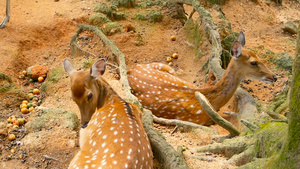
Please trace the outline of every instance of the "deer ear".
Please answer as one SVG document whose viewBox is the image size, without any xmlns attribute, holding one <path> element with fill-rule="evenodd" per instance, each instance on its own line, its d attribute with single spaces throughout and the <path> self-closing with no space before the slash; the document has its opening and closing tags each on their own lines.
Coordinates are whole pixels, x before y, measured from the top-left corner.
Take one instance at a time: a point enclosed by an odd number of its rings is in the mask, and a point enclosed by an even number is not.
<svg viewBox="0 0 300 169">
<path fill-rule="evenodd" d="M 239 58 L 240 54 L 241 56 L 242 48 L 241 43 L 237 41 L 236 40 L 233 44 L 231 51 L 232 58 L 233 56 L 235 59 Z"/>
<path fill-rule="evenodd" d="M 243 48 L 245 45 L 245 41 L 246 43 L 245 38 L 245 36 L 243 32 L 241 31 L 238 37 L 238 40 L 236 41 L 240 42 L 240 43 L 242 46 Z"/>
<path fill-rule="evenodd" d="M 106 63 L 104 59 L 102 59 L 97 61 L 93 64 L 93 65 L 90 72 L 90 75 L 95 78 L 101 77 L 105 72 L 106 68 Z"/>
<path fill-rule="evenodd" d="M 64 59 L 63 61 L 63 65 L 64 69 L 69 75 L 70 77 L 76 70 L 73 66 L 71 62 L 67 59 Z"/>
</svg>

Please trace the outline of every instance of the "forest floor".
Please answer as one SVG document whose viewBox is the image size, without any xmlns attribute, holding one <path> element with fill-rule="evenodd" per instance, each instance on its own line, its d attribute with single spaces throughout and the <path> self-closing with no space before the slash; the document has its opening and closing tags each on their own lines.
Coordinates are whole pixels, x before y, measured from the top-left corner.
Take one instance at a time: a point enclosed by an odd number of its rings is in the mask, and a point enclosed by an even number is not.
<svg viewBox="0 0 300 169">
<path fill-rule="evenodd" d="M 41 107 L 60 109 L 75 113 L 80 117 L 79 109 L 70 97 L 70 79 L 61 67 L 63 58 L 69 58 L 76 68 L 80 68 L 83 62 L 97 59 L 93 57 L 80 56 L 70 59 L 70 40 L 77 30 L 76 24 L 82 23 L 87 24 L 90 16 L 94 14 L 93 9 L 95 4 L 101 0 L 85 0 L 52 1 L 42 0 L 29 1 L 13 0 L 11 4 L 11 19 L 5 28 L 0 30 L 0 72 L 9 75 L 21 94 L 0 93 L 0 122 L 7 123 L 7 118 L 13 115 L 26 118 L 30 121 L 36 119 L 38 114 L 30 113 L 25 115 L 20 112 L 19 106 L 29 91 L 35 88 L 40 88 L 42 84 L 37 82 L 31 83 L 26 79 L 20 79 L 21 72 L 34 65 L 44 65 L 50 70 L 58 70 L 57 80 L 41 95 L 45 95 Z M 285 52 L 294 57 L 295 51 L 296 37 L 282 31 L 283 24 L 289 21 L 299 21 L 300 15 L 300 4 L 293 1 L 283 1 L 283 5 L 279 6 L 272 2 L 269 6 L 263 1 L 257 4 L 249 0 L 231 0 L 221 7 L 234 32 L 244 31 L 246 38 L 246 47 L 255 51 L 268 66 L 278 77 L 278 82 L 270 84 L 254 80 L 240 83 L 244 89 L 252 95 L 260 106 L 261 110 L 269 104 L 274 96 L 281 91 L 282 87 L 287 83 L 289 72 L 279 69 L 270 61 L 270 57 L 277 57 L 280 53 Z M 127 20 L 118 21 L 122 27 L 121 32 L 108 36 L 125 55 L 128 69 L 132 68 L 136 63 L 145 63 L 156 62 L 167 63 L 165 58 L 177 52 L 180 57 L 172 62 L 172 66 L 178 73 L 179 77 L 200 87 L 205 85 L 205 72 L 198 71 L 210 55 L 211 49 L 207 41 L 202 44 L 203 57 L 195 60 L 195 49 L 188 38 L 181 22 L 168 16 L 170 12 L 167 8 L 163 9 L 165 16 L 161 22 L 155 23 L 144 21 L 131 20 L 131 16 L 141 8 L 125 9 Z M 16 141 L 10 141 L 5 137 L 0 139 L 0 161 L 3 168 L 66 168 L 74 155 L 79 150 L 78 143 L 78 132 L 70 129 L 53 126 L 53 127 L 30 133 L 26 133 L 22 128 L 14 132 L 17 136 Z M 212 134 L 196 131 L 178 131 L 171 134 L 175 126 L 166 126 L 154 123 L 155 128 L 159 130 L 173 147 L 182 146 L 187 147 L 187 154 L 194 155 L 189 150 L 195 147 L 212 143 Z M 227 159 L 223 155 L 205 154 L 215 160 L 211 161 L 203 161 L 191 158 L 186 158 L 187 164 L 192 168 L 217 169 L 234 168 L 238 167 L 226 164 Z M 120 87 L 112 72 L 106 76 L 111 85 L 121 94 Z M 206 8 L 211 14 L 215 22 L 218 23 L 218 6 L 212 6 Z M 229 134 L 217 125 L 209 126 L 221 135 Z M 125 25 L 129 23 L 135 27 L 135 32 L 124 32 Z M 5 1 L 1 0 L 0 5 L 0 18 L 4 18 Z M 234 102 L 230 102 L 223 109 L 234 110 Z M 192 11 L 192 7 L 184 5 L 187 14 Z M 177 41 L 171 41 L 170 36 L 177 36 Z M 0 85 L 6 85 L 5 82 L 0 81 Z M 197 13 L 192 17 L 197 20 Z M 269 56 L 267 51 L 273 51 Z M 143 45 L 137 45 L 140 41 Z M 15 152 L 11 153 L 12 148 Z M 159 8 L 155 6 L 151 8 Z"/>
</svg>

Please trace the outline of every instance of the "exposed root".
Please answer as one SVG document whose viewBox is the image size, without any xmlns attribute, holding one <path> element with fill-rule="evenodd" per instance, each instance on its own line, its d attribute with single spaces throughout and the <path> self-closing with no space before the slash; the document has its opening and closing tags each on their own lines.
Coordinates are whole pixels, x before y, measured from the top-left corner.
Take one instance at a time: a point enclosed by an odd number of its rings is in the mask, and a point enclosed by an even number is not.
<svg viewBox="0 0 300 169">
<path fill-rule="evenodd" d="M 259 129 L 260 129 L 260 127 L 255 125 L 255 124 L 250 123 L 249 121 L 245 120 L 242 119 L 241 122 L 248 128 L 253 132 Z"/>
<path fill-rule="evenodd" d="M 9 23 L 10 15 L 10 4 L 9 0 L 6 0 L 6 15 L 2 22 L 0 24 L 0 29 L 5 27 L 7 23 L 8 21 Z"/>
<path fill-rule="evenodd" d="M 173 126 L 182 127 L 190 129 L 195 128 L 199 128 L 205 131 L 207 131 L 213 134 L 215 134 L 215 132 L 208 127 L 204 126 L 189 122 L 185 121 L 178 120 L 174 119 L 170 119 L 160 118 L 154 115 L 153 116 L 153 121 L 160 124 L 169 125 Z"/>
<path fill-rule="evenodd" d="M 161 137 L 159 133 L 152 127 L 153 125 L 153 116 L 151 111 L 144 108 L 143 113 L 144 113 L 143 118 L 144 126 L 148 136 L 150 139 L 150 141 L 153 153 L 155 157 L 156 158 L 161 162 L 165 169 L 166 168 L 177 168 L 182 169 L 189 168 L 185 162 L 185 161 L 180 153 L 174 150 L 174 149 L 171 145 L 167 143 L 163 137 Z"/>
<path fill-rule="evenodd" d="M 287 123 L 272 122 L 263 125 L 261 129 L 255 131 L 253 135 L 241 136 L 230 139 L 226 139 L 221 143 L 214 143 L 210 145 L 206 145 L 192 150 L 194 152 L 200 153 L 203 152 L 209 152 L 217 154 L 221 154 L 225 155 L 225 157 L 229 158 L 228 163 L 232 165 L 236 165 L 240 166 L 248 163 L 257 158 L 269 158 L 273 154 L 280 151 L 282 145 L 284 141 L 284 139 L 287 134 Z"/>
<path fill-rule="evenodd" d="M 236 136 L 240 135 L 240 133 L 236 128 L 236 127 L 226 120 L 219 115 L 213 108 L 205 96 L 199 92 L 196 92 L 195 94 L 197 99 L 200 103 L 206 112 L 214 122 L 218 124 L 225 129 L 230 132 L 231 136 Z"/>
</svg>

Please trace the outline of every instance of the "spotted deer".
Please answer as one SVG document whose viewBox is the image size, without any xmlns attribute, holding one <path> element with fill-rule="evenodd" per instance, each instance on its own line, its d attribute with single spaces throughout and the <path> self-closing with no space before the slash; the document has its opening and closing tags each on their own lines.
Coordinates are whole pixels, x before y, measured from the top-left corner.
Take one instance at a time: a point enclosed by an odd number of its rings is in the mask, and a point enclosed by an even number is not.
<svg viewBox="0 0 300 169">
<path fill-rule="evenodd" d="M 232 58 L 227 69 L 222 77 L 215 85 L 204 88 L 198 88 L 191 84 L 180 79 L 174 75 L 174 70 L 170 67 L 161 63 L 139 64 L 129 71 L 128 72 L 128 79 L 134 95 L 137 97 L 144 107 L 149 109 L 157 116 L 170 119 L 178 119 L 192 122 L 203 125 L 208 125 L 212 124 L 212 121 L 200 104 L 197 100 L 194 93 L 198 91 L 205 95 L 210 102 L 214 109 L 218 111 L 221 107 L 225 105 L 233 95 L 240 83 L 242 79 L 246 76 L 254 79 L 261 80 L 268 83 L 275 82 L 277 78 L 262 62 L 254 52 L 244 49 L 245 41 L 245 37 L 243 32 L 241 32 L 237 40 L 233 44 L 231 51 Z"/>
<path fill-rule="evenodd" d="M 79 142 L 80 146 L 80 150 L 72 160 L 69 166 L 69 169 L 74 169 L 95 168 L 99 169 L 110 168 L 130 168 L 128 169 L 141 168 L 152 169 L 153 163 L 153 156 L 148 138 L 142 124 L 141 118 L 142 112 L 133 104 L 125 102 L 110 86 L 101 76 L 104 74 L 106 67 L 106 63 L 103 59 L 95 62 L 89 71 L 77 71 L 70 62 L 66 58 L 63 62 L 64 69 L 69 75 L 71 79 L 71 88 L 72 98 L 79 107 L 81 115 L 81 123 L 83 127 L 88 123 L 87 127 L 80 130 L 80 137 Z"/>
</svg>

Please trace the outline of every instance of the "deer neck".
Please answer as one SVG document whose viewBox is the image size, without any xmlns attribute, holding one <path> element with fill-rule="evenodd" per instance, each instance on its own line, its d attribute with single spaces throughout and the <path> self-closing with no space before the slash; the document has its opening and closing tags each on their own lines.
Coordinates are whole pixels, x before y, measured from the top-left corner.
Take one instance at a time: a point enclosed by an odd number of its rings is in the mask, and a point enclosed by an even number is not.
<svg viewBox="0 0 300 169">
<path fill-rule="evenodd" d="M 241 81 L 244 77 L 244 75 L 240 72 L 244 72 L 239 70 L 243 68 L 239 66 L 236 60 L 232 59 L 231 60 L 228 66 L 228 67 L 220 80 L 213 86 L 206 90 L 205 94 L 208 99 L 211 103 L 212 105 L 217 111 L 228 102 L 235 92 Z"/>
<path fill-rule="evenodd" d="M 122 100 L 117 94 L 103 78 L 99 78 L 97 81 L 99 90 L 97 91 L 100 91 L 98 101 L 97 107 L 98 109 L 105 105 L 110 104 L 114 104 L 114 103 L 119 101 Z"/>
</svg>

